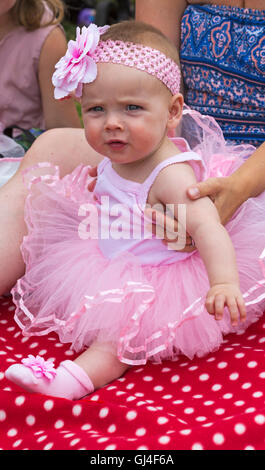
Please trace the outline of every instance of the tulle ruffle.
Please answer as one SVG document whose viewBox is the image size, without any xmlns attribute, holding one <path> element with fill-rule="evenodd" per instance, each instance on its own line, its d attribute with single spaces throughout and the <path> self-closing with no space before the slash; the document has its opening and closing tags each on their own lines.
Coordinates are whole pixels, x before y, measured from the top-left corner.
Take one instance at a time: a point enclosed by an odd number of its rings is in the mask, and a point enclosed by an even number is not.
<svg viewBox="0 0 265 470">
<path fill-rule="evenodd" d="M 95 341 L 115 349 L 120 360 L 128 364 L 145 364 L 148 359 L 157 362 L 166 359 L 174 359 L 181 353 L 190 358 L 204 355 L 218 348 L 223 340 L 223 335 L 233 332 L 239 334 L 262 315 L 265 307 L 265 282 L 261 264 L 264 253 L 265 216 L 265 195 L 247 201 L 228 224 L 227 228 L 236 250 L 241 289 L 247 304 L 247 320 L 235 327 L 231 326 L 229 314 L 225 309 L 224 318 L 218 322 L 204 308 L 205 296 L 209 288 L 207 274 L 198 252 L 183 261 L 165 266 L 142 266 L 137 258 L 130 253 L 125 253 L 111 260 L 104 258 L 98 247 L 97 240 L 80 238 L 80 205 L 94 202 L 93 196 L 86 190 L 89 180 L 88 167 L 81 165 L 71 174 L 61 179 L 56 168 L 44 163 L 24 175 L 31 190 L 26 203 L 26 218 L 28 233 L 22 244 L 22 251 L 26 265 L 26 273 L 17 283 L 12 292 L 16 308 L 15 319 L 26 335 L 43 335 L 55 330 L 62 342 L 69 342 L 74 350 L 81 351 Z M 214 168 L 220 167 L 216 160 L 211 162 Z"/>
</svg>

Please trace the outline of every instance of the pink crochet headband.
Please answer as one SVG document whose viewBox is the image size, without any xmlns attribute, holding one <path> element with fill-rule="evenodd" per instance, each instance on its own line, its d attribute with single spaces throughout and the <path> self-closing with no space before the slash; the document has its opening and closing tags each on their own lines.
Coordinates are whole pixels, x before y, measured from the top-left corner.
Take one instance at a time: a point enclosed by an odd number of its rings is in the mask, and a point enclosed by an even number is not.
<svg viewBox="0 0 265 470">
<path fill-rule="evenodd" d="M 55 88 L 54 95 L 56 99 L 62 99 L 73 93 L 80 98 L 82 94 L 82 85 L 93 82 L 96 78 L 97 74 L 97 63 L 114 63 L 136 68 L 146 72 L 154 76 L 166 85 L 173 95 L 179 92 L 180 86 L 180 71 L 178 65 L 171 59 L 161 52 L 150 47 L 130 42 L 116 41 L 110 40 L 104 41 L 100 41 L 100 35 L 104 33 L 110 26 L 98 27 L 92 23 L 89 27 L 77 28 L 77 32 L 76 41 L 70 40 L 68 44 L 68 48 L 66 53 L 55 66 L 56 69 L 52 78 L 52 82 Z"/>
</svg>

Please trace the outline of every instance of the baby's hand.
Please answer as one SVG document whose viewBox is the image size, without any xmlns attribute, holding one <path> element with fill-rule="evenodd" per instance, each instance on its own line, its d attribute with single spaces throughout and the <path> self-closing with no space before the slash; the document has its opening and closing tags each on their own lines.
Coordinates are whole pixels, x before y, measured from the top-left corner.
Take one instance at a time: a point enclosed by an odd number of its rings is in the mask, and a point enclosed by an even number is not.
<svg viewBox="0 0 265 470">
<path fill-rule="evenodd" d="M 207 294 L 205 304 L 207 310 L 210 314 L 214 315 L 216 320 L 221 320 L 223 316 L 223 312 L 225 305 L 229 310 L 231 318 L 231 322 L 233 326 L 237 325 L 239 316 L 242 322 L 244 322 L 246 318 L 246 312 L 245 303 L 242 295 L 238 286 L 235 284 L 226 283 L 228 284 L 217 284 L 211 287 Z"/>
</svg>

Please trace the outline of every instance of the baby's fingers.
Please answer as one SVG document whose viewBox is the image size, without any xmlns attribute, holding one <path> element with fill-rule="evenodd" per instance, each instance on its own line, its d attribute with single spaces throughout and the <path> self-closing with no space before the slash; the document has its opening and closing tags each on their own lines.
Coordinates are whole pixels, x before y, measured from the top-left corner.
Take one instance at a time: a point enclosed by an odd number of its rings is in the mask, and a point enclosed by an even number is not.
<svg viewBox="0 0 265 470">
<path fill-rule="evenodd" d="M 225 300 L 225 297 L 221 294 L 217 295 L 211 295 L 206 298 L 205 306 L 209 314 L 215 315 L 216 320 L 220 320 L 222 318 Z"/>
<path fill-rule="evenodd" d="M 243 297 L 242 298 L 241 296 L 237 298 L 237 303 L 239 311 L 240 317 L 240 319 L 243 323 L 246 319 L 246 308 L 245 303 Z"/>
<path fill-rule="evenodd" d="M 230 314 L 231 320 L 232 325 L 235 326 L 238 324 L 239 310 L 237 300 L 235 297 L 228 297 L 227 302 L 227 306 L 229 310 Z"/>
</svg>

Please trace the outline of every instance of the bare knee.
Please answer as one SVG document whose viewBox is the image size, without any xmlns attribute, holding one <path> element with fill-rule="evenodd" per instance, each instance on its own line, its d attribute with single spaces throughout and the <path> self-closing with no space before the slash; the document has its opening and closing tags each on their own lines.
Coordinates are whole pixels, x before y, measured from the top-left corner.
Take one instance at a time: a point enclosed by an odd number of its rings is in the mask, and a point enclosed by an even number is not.
<svg viewBox="0 0 265 470">
<path fill-rule="evenodd" d="M 73 171 L 81 163 L 94 166 L 98 164 L 103 157 L 96 153 L 88 144 L 86 140 L 84 130 L 76 128 L 61 128 L 57 129 L 52 129 L 45 132 L 39 136 L 28 151 L 23 158 L 23 161 L 20 167 L 21 170 L 44 161 L 49 162 L 60 167 L 60 175 L 63 176 Z"/>
</svg>

